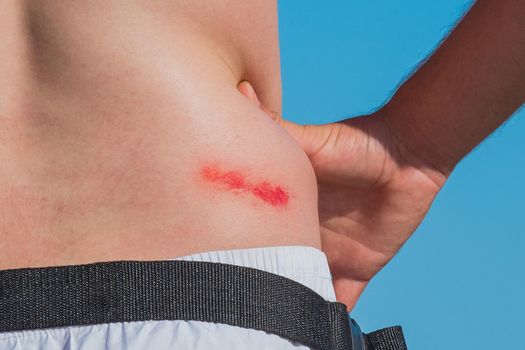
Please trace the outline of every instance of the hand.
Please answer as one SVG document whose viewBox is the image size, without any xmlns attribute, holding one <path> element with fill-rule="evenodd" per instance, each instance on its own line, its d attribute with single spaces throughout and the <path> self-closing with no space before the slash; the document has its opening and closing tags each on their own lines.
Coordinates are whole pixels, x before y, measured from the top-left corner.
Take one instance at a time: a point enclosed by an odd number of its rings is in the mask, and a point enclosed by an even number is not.
<svg viewBox="0 0 525 350">
<path fill-rule="evenodd" d="M 338 301 L 345 303 L 350 311 L 371 278 L 388 263 L 424 218 L 434 198 L 446 180 L 446 176 L 428 166 L 413 156 L 398 138 L 387 116 L 380 112 L 331 124 L 302 126 L 282 119 L 277 113 L 266 110 L 260 103 L 248 82 L 241 82 L 238 87 L 243 94 L 263 109 L 291 135 L 300 144 L 312 163 L 318 180 L 320 226 L 322 249 L 327 256 Z"/>
</svg>

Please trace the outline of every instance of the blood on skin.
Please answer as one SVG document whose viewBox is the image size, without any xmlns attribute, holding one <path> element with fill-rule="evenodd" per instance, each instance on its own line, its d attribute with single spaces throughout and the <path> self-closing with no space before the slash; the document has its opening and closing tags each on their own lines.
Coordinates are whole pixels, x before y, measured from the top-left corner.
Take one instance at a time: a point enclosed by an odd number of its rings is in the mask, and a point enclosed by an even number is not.
<svg viewBox="0 0 525 350">
<path fill-rule="evenodd" d="M 217 168 L 211 167 L 206 167 L 202 169 L 202 173 L 205 179 L 213 182 L 225 185 L 228 189 L 246 189 L 247 184 L 245 182 L 243 177 L 240 173 L 235 171 L 225 172 L 220 172 Z"/>
<path fill-rule="evenodd" d="M 274 185 L 266 181 L 255 184 L 251 184 L 246 181 L 241 173 L 237 171 L 231 171 L 225 172 L 213 166 L 207 166 L 201 169 L 201 174 L 204 179 L 209 182 L 215 183 L 224 187 L 229 190 L 233 190 L 236 192 L 248 192 L 252 194 L 267 203 L 273 206 L 283 206 L 287 204 L 289 199 L 289 195 L 282 187 Z"/>
<path fill-rule="evenodd" d="M 282 188 L 278 186 L 274 186 L 267 182 L 263 182 L 252 188 L 252 193 L 266 202 L 274 206 L 280 206 L 284 205 L 288 202 L 289 196 Z"/>
</svg>

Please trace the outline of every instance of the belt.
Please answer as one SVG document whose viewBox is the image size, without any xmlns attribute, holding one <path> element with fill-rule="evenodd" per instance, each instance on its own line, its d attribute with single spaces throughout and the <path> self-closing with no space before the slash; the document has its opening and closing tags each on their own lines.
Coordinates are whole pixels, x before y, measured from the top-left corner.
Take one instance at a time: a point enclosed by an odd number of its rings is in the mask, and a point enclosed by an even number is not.
<svg viewBox="0 0 525 350">
<path fill-rule="evenodd" d="M 68 266 L 18 269 L 0 271 L 0 332 L 4 332 L 107 323 L 155 320 L 191 320 L 220 323 L 265 331 L 288 339 L 317 350 L 407 350 L 401 327 L 391 327 L 368 334 L 362 333 L 355 321 L 348 316 L 345 304 L 327 301 L 308 287 L 282 276 L 252 268 L 220 263 L 180 261 L 120 261 Z"/>
</svg>

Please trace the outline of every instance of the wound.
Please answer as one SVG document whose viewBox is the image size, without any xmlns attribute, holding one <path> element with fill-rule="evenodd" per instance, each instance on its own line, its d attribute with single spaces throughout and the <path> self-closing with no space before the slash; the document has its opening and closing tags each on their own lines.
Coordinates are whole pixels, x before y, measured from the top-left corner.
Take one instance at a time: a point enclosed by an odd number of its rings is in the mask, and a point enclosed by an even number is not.
<svg viewBox="0 0 525 350">
<path fill-rule="evenodd" d="M 286 191 L 285 191 L 279 186 L 274 186 L 267 182 L 263 182 L 252 188 L 252 193 L 264 201 L 274 206 L 282 206 L 287 204 L 289 197 Z"/>
<path fill-rule="evenodd" d="M 218 185 L 224 189 L 233 191 L 235 193 L 246 192 L 258 198 L 266 203 L 275 207 L 284 206 L 289 202 L 289 194 L 280 186 L 274 185 L 267 181 L 263 181 L 259 183 L 251 183 L 247 182 L 242 174 L 237 171 L 223 171 L 216 167 L 211 166 L 207 166 L 201 169 L 201 175 L 204 180 Z"/>
</svg>

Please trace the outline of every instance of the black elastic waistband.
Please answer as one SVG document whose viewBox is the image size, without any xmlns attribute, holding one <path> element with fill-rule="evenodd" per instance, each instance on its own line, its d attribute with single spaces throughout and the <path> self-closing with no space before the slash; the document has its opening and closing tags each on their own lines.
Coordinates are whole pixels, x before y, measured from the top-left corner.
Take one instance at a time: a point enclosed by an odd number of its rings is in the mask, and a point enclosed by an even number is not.
<svg viewBox="0 0 525 350">
<path fill-rule="evenodd" d="M 326 350 L 351 349 L 350 330 L 345 305 L 337 302 L 328 302 L 312 290 L 288 278 L 252 268 L 216 263 L 184 261 L 158 261 L 152 262 L 120 261 L 73 266 L 20 269 L 0 271 L 0 332 L 118 322 L 154 320 L 194 320 L 221 323 L 269 332 L 316 349 Z"/>
<path fill-rule="evenodd" d="M 265 331 L 315 349 L 324 350 L 407 350 L 401 327 L 391 327 L 368 334 L 362 333 L 356 323 L 348 317 L 345 304 L 326 301 L 314 291 L 290 279 L 271 273 L 251 268 L 219 263 L 187 261 L 124 261 L 57 267 L 18 269 L 0 271 L 0 332 L 121 322 L 156 320 L 192 320 L 219 323 Z"/>
</svg>

